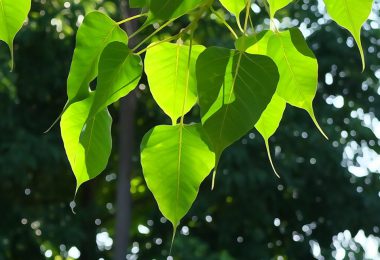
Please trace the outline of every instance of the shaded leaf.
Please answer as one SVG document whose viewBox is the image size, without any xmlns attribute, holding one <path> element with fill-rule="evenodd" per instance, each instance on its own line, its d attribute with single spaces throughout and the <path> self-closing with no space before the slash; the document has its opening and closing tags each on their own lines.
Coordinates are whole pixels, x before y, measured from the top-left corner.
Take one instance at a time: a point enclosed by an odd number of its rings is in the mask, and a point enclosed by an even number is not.
<svg viewBox="0 0 380 260">
<path fill-rule="evenodd" d="M 214 166 L 214 153 L 212 153 L 202 136 L 202 127 L 198 124 L 193 125 L 157 126 L 147 133 L 144 137 L 141 146 L 141 161 L 144 175 L 147 185 L 152 192 L 162 213 L 173 224 L 174 230 L 179 225 L 180 221 L 188 211 L 196 198 L 200 185 L 209 174 Z"/>
<path fill-rule="evenodd" d="M 177 18 L 185 14 L 194 9 L 207 0 L 150 0 L 150 14 L 148 18 L 146 23 L 151 23 L 160 20 L 168 20 Z"/>
<path fill-rule="evenodd" d="M 79 186 L 85 182 L 99 175 L 106 167 L 111 150 L 112 144 L 111 129 L 112 119 L 106 108 L 100 112 L 88 122 L 85 128 L 82 128 L 88 116 L 93 99 L 93 96 L 90 97 L 81 101 L 71 104 L 66 110 L 62 116 L 61 121 L 61 134 L 68 159 L 77 181 L 77 185 L 76 190 L 78 190 Z M 82 143 L 79 141 L 82 135 Z"/>
<path fill-rule="evenodd" d="M 116 22 L 101 12 L 92 12 L 86 16 L 81 26 L 79 27 L 76 38 L 76 45 L 67 84 L 67 89 L 69 101 L 74 102 L 88 97 L 89 93 L 89 85 L 91 81 L 95 79 L 98 73 L 98 61 L 103 50 L 110 42 L 117 41 L 127 43 L 128 38 L 125 32 L 120 28 Z"/>
<path fill-rule="evenodd" d="M 275 92 L 278 80 L 278 72 L 275 64 L 270 58 L 260 55 L 254 55 L 218 47 L 210 47 L 200 55 L 197 62 L 197 74 L 199 103 L 201 111 L 202 123 L 206 132 L 210 139 L 216 154 L 216 165 L 224 149 L 236 141 L 253 128 L 270 101 Z"/>
<path fill-rule="evenodd" d="M 183 113 L 185 114 L 196 104 L 197 98 L 197 93 L 195 69 L 196 61 L 199 55 L 205 48 L 199 45 L 193 45 L 192 48 L 190 58 L 190 67 L 188 70 L 189 58 L 189 51 L 190 47 L 179 44 L 167 43 L 163 43 L 148 49 L 145 59 L 145 71 L 147 75 L 150 89 L 153 96 L 157 103 L 172 120 L 173 124 L 175 124 L 177 120 Z"/>
<path fill-rule="evenodd" d="M 336 21 L 339 25 L 349 30 L 353 36 L 358 45 L 362 61 L 363 71 L 365 67 L 365 59 L 361 39 L 361 28 L 365 22 L 368 18 L 371 12 L 373 4 L 373 0 L 324 0 L 328 12 L 332 19 Z"/>
</svg>

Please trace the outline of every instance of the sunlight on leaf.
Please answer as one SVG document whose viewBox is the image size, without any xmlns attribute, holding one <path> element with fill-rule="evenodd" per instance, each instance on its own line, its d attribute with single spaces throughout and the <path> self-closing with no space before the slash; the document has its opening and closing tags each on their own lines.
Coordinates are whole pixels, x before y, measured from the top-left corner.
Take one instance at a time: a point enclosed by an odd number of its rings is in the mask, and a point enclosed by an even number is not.
<svg viewBox="0 0 380 260">
<path fill-rule="evenodd" d="M 76 45 L 67 84 L 67 89 L 69 101 L 74 102 L 88 97 L 89 93 L 89 85 L 91 81 L 95 79 L 98 73 L 98 64 L 100 56 L 104 48 L 111 42 L 116 41 L 127 43 L 128 38 L 125 32 L 120 28 L 116 22 L 101 12 L 92 12 L 86 16 L 82 24 L 78 30 L 76 40 Z"/>
<path fill-rule="evenodd" d="M 64 113 L 61 120 L 61 133 L 67 155 L 72 169 L 77 180 L 76 191 L 77 191 L 81 184 L 99 175 L 106 168 L 111 151 L 112 144 L 111 129 L 112 119 L 107 109 L 105 109 L 97 114 L 94 118 L 87 123 L 85 129 L 83 126 L 88 116 L 93 99 L 93 96 L 90 97 L 84 100 L 71 104 Z M 82 144 L 80 140 L 81 135 L 83 139 Z"/>
<path fill-rule="evenodd" d="M 141 162 L 145 179 L 149 188 L 153 194 L 163 215 L 172 223 L 175 230 L 184 216 L 188 211 L 196 198 L 200 185 L 203 181 L 210 173 L 214 165 L 214 153 L 210 149 L 204 140 L 202 129 L 200 124 L 193 124 L 195 125 L 157 126 L 147 133 L 144 137 L 141 146 Z"/>
<path fill-rule="evenodd" d="M 365 60 L 364 53 L 361 40 L 361 28 L 365 22 L 368 18 L 371 12 L 373 4 L 373 0 L 324 0 L 328 12 L 331 17 L 335 21 L 341 26 L 345 28 L 350 31 L 354 38 L 357 43 L 360 52 L 362 63 L 363 71 L 365 68 Z"/>
<path fill-rule="evenodd" d="M 21 28 L 23 24 L 27 17 L 31 7 L 31 0 L 0 0 L 0 40 L 4 41 L 8 46 L 10 50 L 11 58 L 12 62 L 11 69 L 13 69 L 14 58 L 13 51 L 13 42 L 15 37 L 17 33 Z"/>
<path fill-rule="evenodd" d="M 193 45 L 190 58 L 190 67 L 189 78 L 188 75 L 189 47 L 181 44 L 163 43 L 148 49 L 145 59 L 145 71 L 147 75 L 150 89 L 155 100 L 162 109 L 171 119 L 173 124 L 176 124 L 177 120 L 183 113 L 185 114 L 196 104 L 197 98 L 197 92 L 195 70 L 196 61 L 199 55 L 205 48 L 199 45 Z M 185 100 L 185 108 L 183 105 Z"/>
</svg>

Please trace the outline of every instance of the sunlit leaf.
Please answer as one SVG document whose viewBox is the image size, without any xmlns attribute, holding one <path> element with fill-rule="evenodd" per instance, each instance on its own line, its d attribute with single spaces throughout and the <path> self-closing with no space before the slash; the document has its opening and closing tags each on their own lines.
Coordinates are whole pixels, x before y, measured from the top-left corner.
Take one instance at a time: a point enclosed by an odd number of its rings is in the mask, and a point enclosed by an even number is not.
<svg viewBox="0 0 380 260">
<path fill-rule="evenodd" d="M 74 103 L 69 106 L 62 116 L 61 121 L 61 134 L 68 159 L 77 181 L 77 186 L 76 190 L 78 190 L 79 186 L 85 182 L 98 176 L 106 167 L 111 150 L 112 144 L 111 129 L 112 119 L 106 108 L 100 112 L 88 122 L 85 128 L 82 128 L 88 116 L 93 99 L 93 95 L 88 98 Z M 82 143 L 79 141 L 82 135 Z"/>
<path fill-rule="evenodd" d="M 140 56 L 133 54 L 129 49 L 126 44 L 119 42 L 112 42 L 106 47 L 101 55 L 99 62 L 97 85 L 92 106 L 89 115 L 89 119 L 97 113 L 126 95 L 136 87 L 141 77 L 143 68 Z"/>
<path fill-rule="evenodd" d="M 175 124 L 178 118 L 182 116 L 182 112 L 186 113 L 196 104 L 197 98 L 197 91 L 195 69 L 196 61 L 199 55 L 204 49 L 204 47 L 199 45 L 193 45 L 192 47 L 190 59 L 190 68 L 188 71 L 189 53 L 190 47 L 181 44 L 163 43 L 148 49 L 145 59 L 145 71 L 147 75 L 150 89 L 153 96 L 157 103 L 172 120 L 173 124 Z"/>
<path fill-rule="evenodd" d="M 255 126 L 259 133 L 263 136 L 265 143 L 269 159 L 274 172 L 279 176 L 274 166 L 270 152 L 269 139 L 275 133 L 278 128 L 282 118 L 284 112 L 286 107 L 286 101 L 280 97 L 275 93 L 272 98 L 271 102 L 270 102 L 258 121 Z"/>
<path fill-rule="evenodd" d="M 276 12 L 285 7 L 293 1 L 294 0 L 267 0 L 269 4 L 270 12 L 270 17 L 273 19 L 276 13 Z"/>
<path fill-rule="evenodd" d="M 92 80 L 94 80 L 98 73 L 98 61 L 103 50 L 110 42 L 117 41 L 127 43 L 128 39 L 126 33 L 119 27 L 117 23 L 103 13 L 97 12 L 92 12 L 86 16 L 77 33 L 76 41 L 76 45 L 68 79 L 67 85 L 67 90 L 69 101 L 72 102 L 86 98 L 89 94 L 89 85 Z"/>
<path fill-rule="evenodd" d="M 147 133 L 143 139 L 141 146 L 141 161 L 146 182 L 153 194 L 163 215 L 172 223 L 175 229 L 179 224 L 181 219 L 188 211 L 196 198 L 200 185 L 209 174 L 214 166 L 214 154 L 203 139 L 202 128 L 199 124 L 191 125 L 157 126 Z"/>
<path fill-rule="evenodd" d="M 246 5 L 247 1 L 248 0 L 220 0 L 220 3 L 231 13 L 235 16 L 238 23 L 240 27 L 241 27 L 239 18 L 240 14 L 244 9 Z"/>
<path fill-rule="evenodd" d="M 23 24 L 27 17 L 31 7 L 31 0 L 0 0 L 0 40 L 4 41 L 9 47 L 11 55 L 12 63 L 12 69 L 13 67 L 13 42 L 15 37 L 17 33 L 21 28 Z"/>
<path fill-rule="evenodd" d="M 279 76 L 275 63 L 269 58 L 265 56 L 248 54 L 243 52 L 216 47 L 209 48 L 200 55 L 197 62 L 197 74 L 199 103 L 201 110 L 202 123 L 206 132 L 209 137 L 216 155 L 216 165 L 224 149 L 236 141 L 252 129 L 257 122 L 270 101 L 275 92 Z"/>
<path fill-rule="evenodd" d="M 373 0 L 324 0 L 328 12 L 332 19 L 336 21 L 339 25 L 349 30 L 353 36 L 358 45 L 362 61 L 363 71 L 365 67 L 365 59 L 361 39 L 361 28 L 365 22 L 368 18 L 372 9 L 373 4 Z"/>
<path fill-rule="evenodd" d="M 301 32 L 298 29 L 294 28 L 287 31 L 275 33 L 271 31 L 266 32 L 269 36 L 263 36 L 264 41 L 260 41 L 255 44 L 264 45 L 260 47 L 254 46 L 247 49 L 247 52 L 255 52 L 258 48 L 262 50 L 265 49 L 265 45 L 267 45 L 267 55 L 274 60 L 278 67 L 280 75 L 280 79 L 276 93 L 288 103 L 296 107 L 306 110 L 309 114 L 322 134 L 324 134 L 315 117 L 313 107 L 313 100 L 316 94 L 318 81 L 318 63 L 313 53 L 309 48 Z M 268 41 L 266 37 L 270 37 Z"/>
</svg>

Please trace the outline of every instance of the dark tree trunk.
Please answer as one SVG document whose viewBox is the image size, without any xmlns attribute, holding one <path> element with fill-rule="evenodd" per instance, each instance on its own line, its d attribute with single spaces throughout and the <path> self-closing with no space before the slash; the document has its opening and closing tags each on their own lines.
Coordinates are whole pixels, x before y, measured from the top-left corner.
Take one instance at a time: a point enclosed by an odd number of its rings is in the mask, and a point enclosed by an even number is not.
<svg viewBox="0 0 380 260">
<path fill-rule="evenodd" d="M 119 137 L 120 135 L 119 144 L 119 173 L 117 181 L 116 221 L 115 234 L 114 260 L 125 260 L 128 248 L 131 219 L 131 205 L 130 182 L 132 167 L 132 158 L 134 150 L 135 130 L 135 115 L 137 103 L 137 99 L 134 90 L 128 96 L 121 99 L 119 117 Z M 129 9 L 128 4 L 126 0 L 120 0 L 120 10 L 124 18 L 133 16 L 133 10 Z M 137 24 L 133 21 L 123 25 L 125 30 L 130 34 L 136 30 Z M 134 45 L 134 43 L 130 41 L 129 45 Z"/>
</svg>

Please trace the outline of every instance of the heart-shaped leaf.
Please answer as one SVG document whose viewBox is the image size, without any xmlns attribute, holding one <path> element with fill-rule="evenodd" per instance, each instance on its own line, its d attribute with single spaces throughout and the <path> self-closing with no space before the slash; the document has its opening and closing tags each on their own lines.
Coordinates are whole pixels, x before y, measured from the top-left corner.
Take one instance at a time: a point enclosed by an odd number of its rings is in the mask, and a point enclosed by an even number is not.
<svg viewBox="0 0 380 260">
<path fill-rule="evenodd" d="M 189 64 L 189 57 L 190 47 L 181 44 L 163 43 L 148 49 L 145 59 L 145 71 L 147 75 L 150 89 L 153 96 L 157 103 L 172 120 L 173 124 L 176 124 L 178 118 L 189 111 L 196 104 L 197 98 L 197 91 L 195 69 L 196 61 L 199 55 L 205 48 L 199 45 L 193 45 L 192 47 Z M 189 70 L 187 65 L 190 65 Z"/>
<path fill-rule="evenodd" d="M 152 192 L 163 215 L 172 223 L 175 230 L 183 217 L 188 211 L 196 198 L 200 185 L 209 174 L 214 166 L 214 154 L 207 145 L 203 138 L 202 128 L 200 124 L 193 125 L 157 126 L 147 133 L 144 137 L 141 146 L 141 160 L 144 176 L 148 187 Z"/>
<path fill-rule="evenodd" d="M 364 53 L 361 40 L 361 29 L 363 25 L 368 18 L 371 12 L 373 4 L 373 0 L 324 0 L 328 12 L 332 19 L 336 21 L 339 25 L 345 28 L 350 31 L 358 45 L 362 61 L 363 71 L 365 68 L 365 60 Z"/>
<path fill-rule="evenodd" d="M 11 56 L 12 64 L 11 68 L 13 68 L 13 42 L 15 37 L 17 33 L 21 28 L 24 22 L 27 17 L 31 7 L 31 0 L 0 0 L 0 40 L 4 41 L 8 46 L 10 50 Z"/>
<path fill-rule="evenodd" d="M 133 54 L 129 49 L 126 44 L 119 42 L 112 42 L 106 47 L 102 53 L 99 61 L 98 76 L 96 90 L 94 96 L 94 101 L 90 110 L 89 119 L 97 113 L 126 95 L 136 87 L 141 77 L 143 68 L 140 56 Z"/>
<path fill-rule="evenodd" d="M 220 3 L 231 13 L 235 16 L 238 24 L 240 28 L 242 28 L 240 22 L 239 16 L 246 6 L 247 2 L 247 0 L 220 0 Z"/>
<path fill-rule="evenodd" d="M 99 175 L 106 167 L 112 146 L 111 127 L 112 119 L 107 109 L 105 109 L 98 113 L 87 124 L 85 128 L 83 128 L 89 113 L 93 100 L 93 94 L 90 97 L 81 101 L 73 103 L 68 107 L 62 116 L 61 121 L 61 134 L 68 159 L 77 181 L 76 190 L 77 191 L 81 184 Z M 82 142 L 80 142 L 80 138 L 82 138 Z"/>
<path fill-rule="evenodd" d="M 100 12 L 92 12 L 86 16 L 77 33 L 76 41 L 76 45 L 68 79 L 67 86 L 68 97 L 70 103 L 83 99 L 89 96 L 89 85 L 91 81 L 95 79 L 98 73 L 98 61 L 103 50 L 110 42 L 117 41 L 127 43 L 128 38 L 125 32 L 120 28 L 118 24 L 106 15 Z"/>
<path fill-rule="evenodd" d="M 313 53 L 309 48 L 302 34 L 298 29 L 294 28 L 287 31 L 281 32 L 266 31 L 267 36 L 262 37 L 263 41 L 259 40 L 256 44 L 264 46 L 258 47 L 254 45 L 246 50 L 248 53 L 254 53 L 258 48 L 263 50 L 267 44 L 267 55 L 273 59 L 277 65 L 280 75 L 280 79 L 276 93 L 288 103 L 296 107 L 306 110 L 322 134 L 327 138 L 317 121 L 314 112 L 312 104 L 317 91 L 318 77 L 318 63 Z"/>
</svg>

